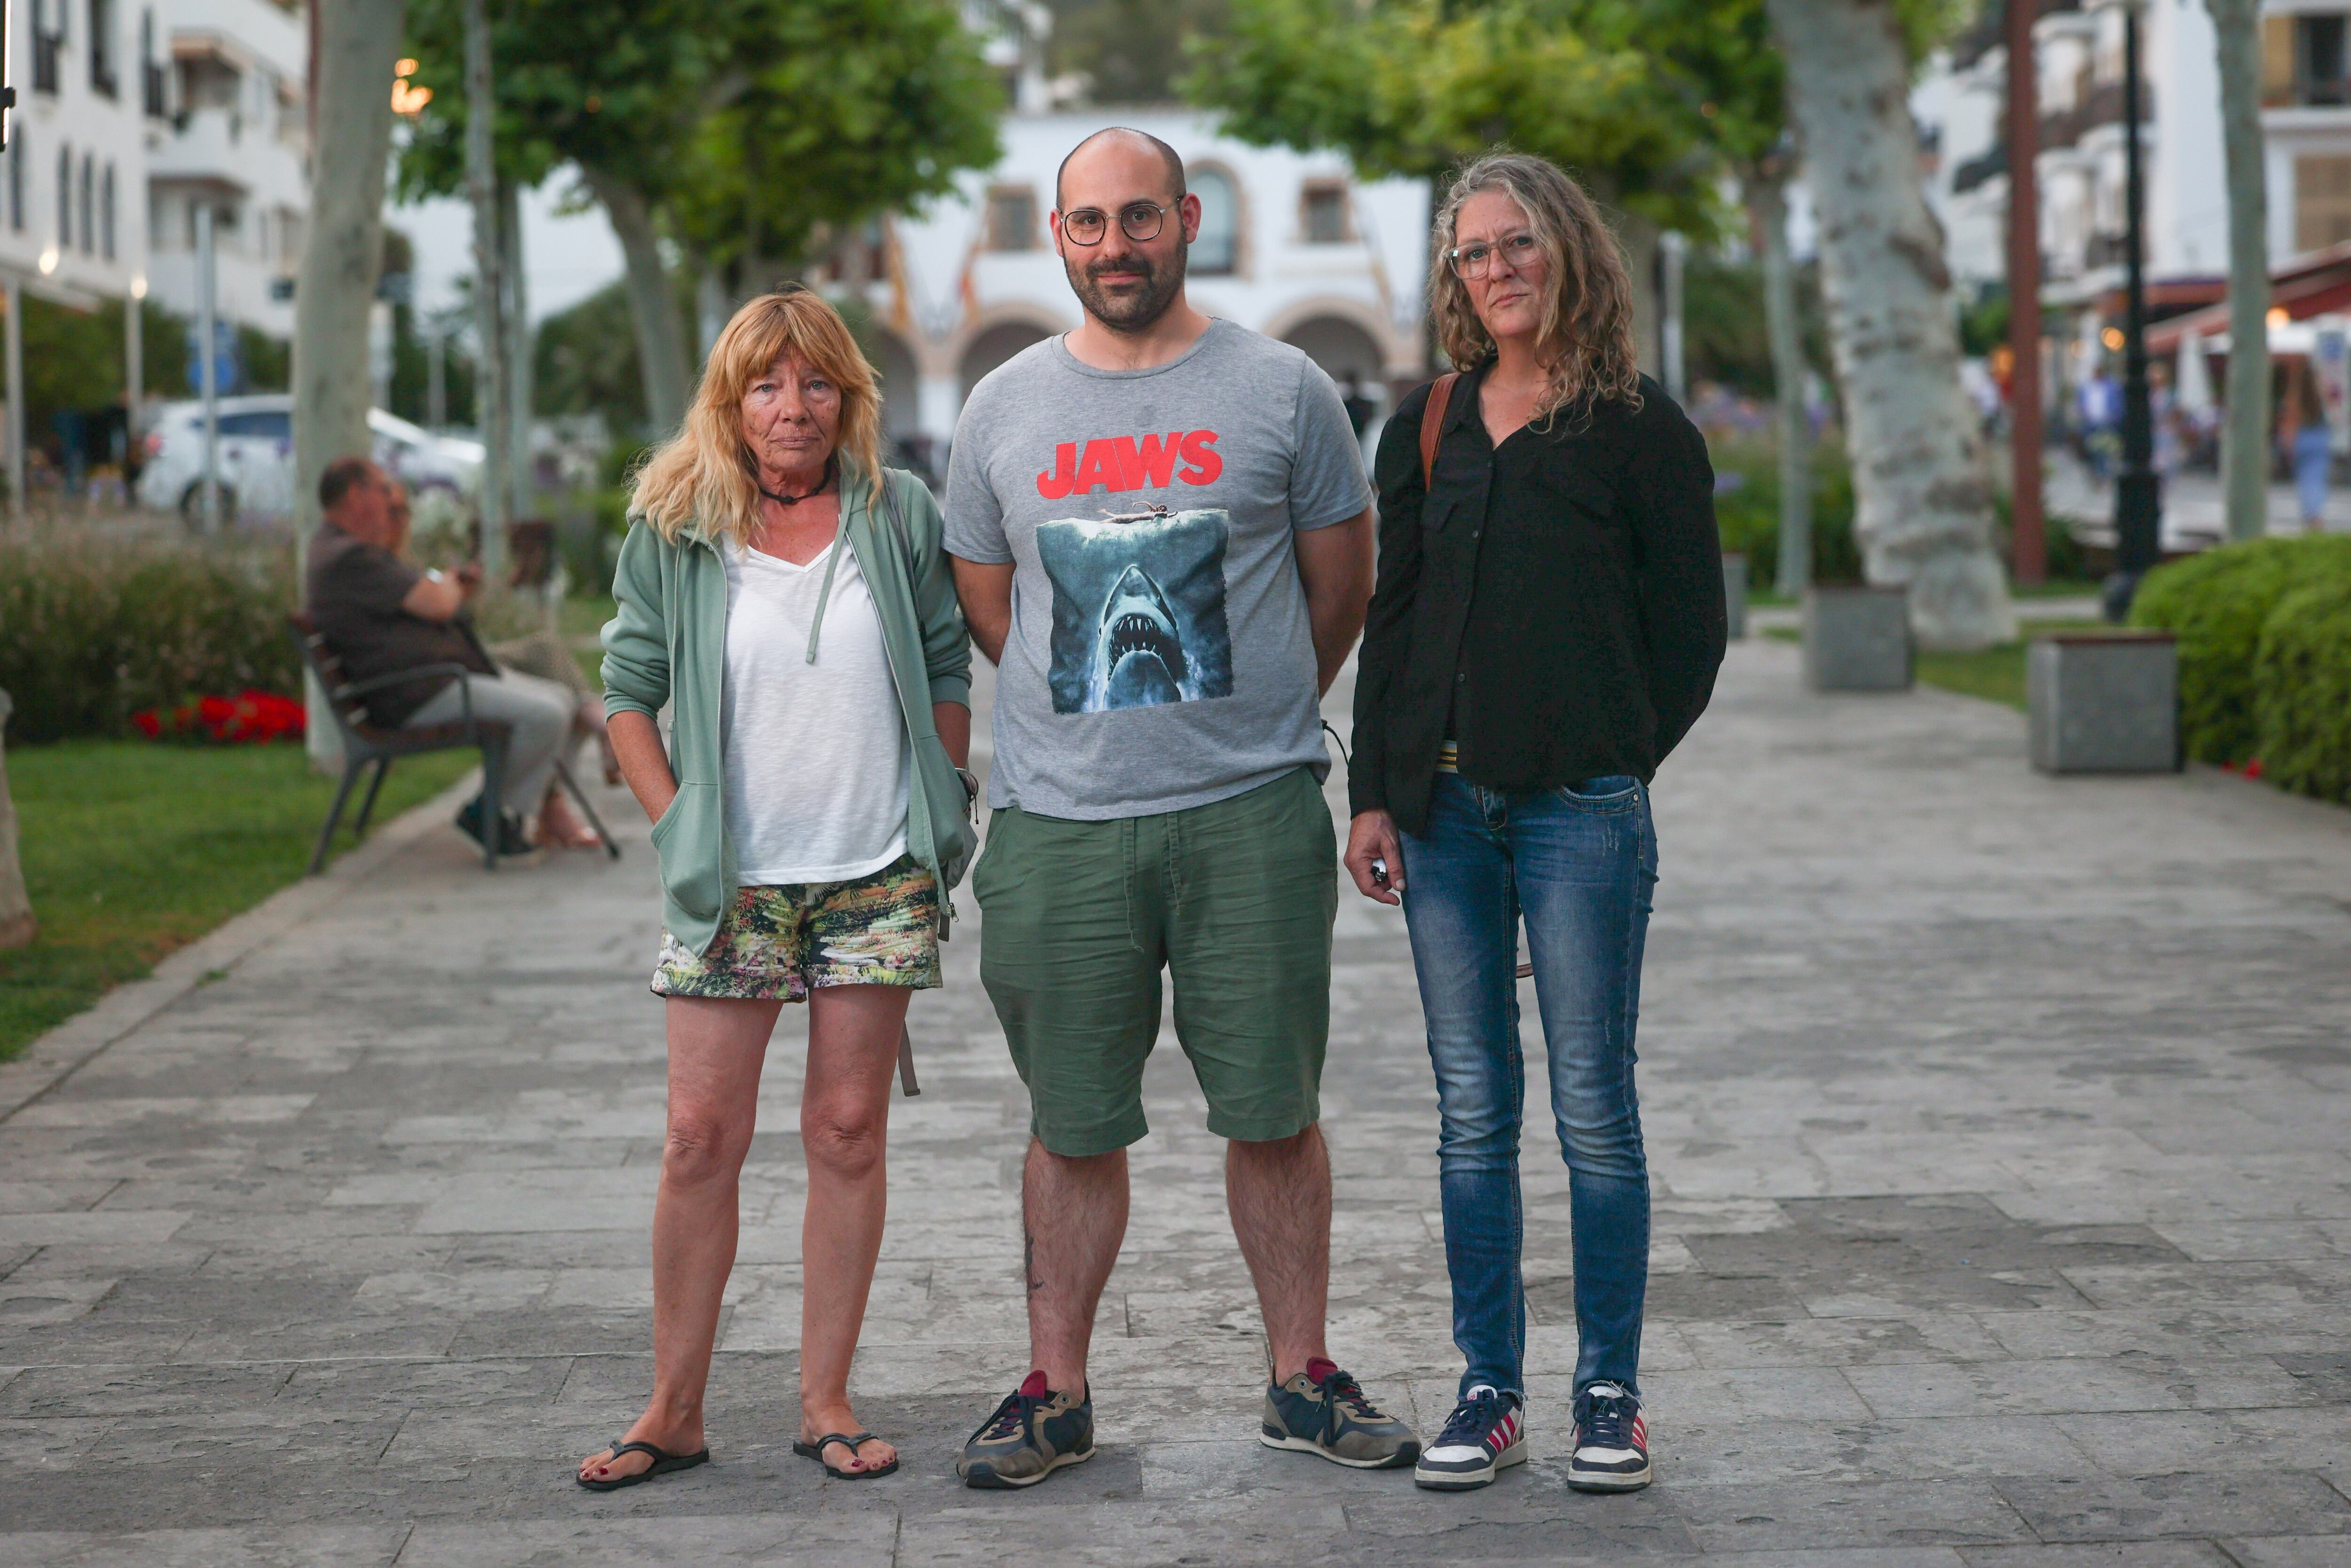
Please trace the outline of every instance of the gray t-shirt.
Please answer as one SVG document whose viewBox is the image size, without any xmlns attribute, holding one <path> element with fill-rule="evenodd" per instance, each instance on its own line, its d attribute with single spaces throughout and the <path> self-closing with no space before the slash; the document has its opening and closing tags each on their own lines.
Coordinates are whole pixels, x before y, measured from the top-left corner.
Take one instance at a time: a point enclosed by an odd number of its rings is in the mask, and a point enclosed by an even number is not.
<svg viewBox="0 0 2351 1568">
<path fill-rule="evenodd" d="M 946 507 L 946 549 L 967 561 L 1015 565 L 1012 613 L 996 693 L 990 804 L 1061 819 L 1102 820 L 1165 813 L 1236 796 L 1303 765 L 1328 771 L 1319 725 L 1316 658 L 1291 535 L 1349 520 L 1373 503 L 1358 445 L 1335 386 L 1302 351 L 1220 319 L 1177 361 L 1138 371 L 1106 371 L 1081 363 L 1057 337 L 1030 347 L 984 379 L 968 397 L 953 444 Z"/>
</svg>

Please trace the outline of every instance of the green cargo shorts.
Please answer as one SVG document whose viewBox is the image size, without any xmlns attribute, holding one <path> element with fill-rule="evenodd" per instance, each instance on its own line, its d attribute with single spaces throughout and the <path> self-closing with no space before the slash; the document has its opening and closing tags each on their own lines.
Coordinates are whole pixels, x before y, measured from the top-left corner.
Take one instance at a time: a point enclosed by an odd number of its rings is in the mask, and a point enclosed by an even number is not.
<svg viewBox="0 0 2351 1568">
<path fill-rule="evenodd" d="M 1174 981 L 1176 1032 L 1206 1095 L 1210 1132 L 1246 1142 L 1288 1138 L 1319 1120 L 1319 1081 L 1328 1039 L 1332 935 L 1337 898 L 1335 831 L 1328 807 L 1311 773 L 1303 768 L 1236 797 L 1164 815 L 1096 821 L 1051 819 L 1008 808 L 996 811 L 972 886 L 982 911 L 981 974 L 1032 1102 L 1032 1133 L 1054 1154 L 1075 1157 L 1120 1150 L 1147 1134 L 1140 1082 L 1159 1029 L 1163 966 Z"/>
</svg>

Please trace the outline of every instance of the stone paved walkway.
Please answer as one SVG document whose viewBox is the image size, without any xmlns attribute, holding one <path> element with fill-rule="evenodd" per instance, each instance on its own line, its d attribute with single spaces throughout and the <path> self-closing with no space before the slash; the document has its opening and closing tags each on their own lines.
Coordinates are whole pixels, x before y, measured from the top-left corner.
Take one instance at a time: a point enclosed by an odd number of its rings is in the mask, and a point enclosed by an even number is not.
<svg viewBox="0 0 2351 1568">
<path fill-rule="evenodd" d="M 618 867 L 575 856 L 486 879 L 437 826 L 0 1123 L 0 1563 L 10 1564 L 968 1563 L 1360 1563 L 1700 1558 L 1750 1564 L 2344 1564 L 2351 1554 L 2351 817 L 2224 778 L 2048 781 L 2027 771 L 2017 716 L 1949 695 L 1825 700 L 1798 691 L 1794 650 L 1765 641 L 1735 649 L 1717 704 L 1657 790 L 1665 871 L 1646 990 L 1644 1089 L 1658 1198 L 1646 1372 L 1662 1481 L 1643 1496 L 1593 1500 L 1564 1490 L 1560 1451 L 1573 1346 L 1563 1174 L 1542 1135 L 1529 1139 L 1534 1462 L 1484 1493 L 1446 1498 L 1255 1445 L 1256 1312 L 1216 1194 L 1218 1155 L 1173 1042 L 1155 1061 L 1129 1249 L 1104 1304 L 1096 1371 L 1103 1452 L 1033 1494 L 971 1494 L 952 1482 L 955 1445 L 1025 1366 L 1015 1260 L 1024 1103 L 960 939 L 946 989 L 915 1004 L 925 1094 L 896 1107 L 891 1224 L 856 1380 L 861 1415 L 904 1445 L 906 1470 L 877 1483 L 827 1482 L 790 1455 L 798 1300 L 797 1019 L 779 1035 L 745 1193 L 746 1229 L 714 1384 L 712 1468 L 600 1500 L 572 1488 L 570 1466 L 628 1419 L 647 1385 L 647 1236 L 663 1099 L 659 1005 L 643 990 L 655 930 L 642 830 Z M 1339 1175 L 1334 1343 L 1346 1364 L 1426 1426 L 1442 1419 L 1454 1372 L 1435 1198 L 1433 1102 L 1399 921 L 1347 899 L 1326 1103 Z"/>
</svg>

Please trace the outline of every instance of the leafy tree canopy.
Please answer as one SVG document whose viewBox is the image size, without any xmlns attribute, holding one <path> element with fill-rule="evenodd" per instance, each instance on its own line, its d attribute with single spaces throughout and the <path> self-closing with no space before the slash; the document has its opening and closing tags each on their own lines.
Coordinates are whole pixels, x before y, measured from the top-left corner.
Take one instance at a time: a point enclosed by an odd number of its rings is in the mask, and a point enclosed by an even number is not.
<svg viewBox="0 0 2351 1568">
<path fill-rule="evenodd" d="M 1783 71 L 1761 0 L 1231 0 L 1228 23 L 1190 45 L 1196 67 L 1182 85 L 1192 100 L 1223 111 L 1226 129 L 1249 141 L 1343 150 L 1364 174 L 1434 176 L 1496 145 L 1537 153 L 1576 173 L 1600 199 L 1665 226 L 1703 235 L 1720 233 L 1729 216 L 1718 189 L 1723 171 L 1750 172 L 1781 140 L 1785 124 Z M 1891 0 L 1915 59 L 1964 20 L 1970 0 Z"/>
<path fill-rule="evenodd" d="M 957 170 L 993 162 L 1002 89 L 949 0 L 490 0 L 500 172 L 533 185 L 566 161 L 594 168 L 641 190 L 679 239 L 714 262 L 747 256 L 794 257 L 819 227 L 844 225 L 947 189 Z M 407 196 L 462 190 L 465 125 L 463 0 L 411 0 L 410 47 L 420 67 L 412 80 L 434 92 L 401 152 L 400 191 Z"/>
<path fill-rule="evenodd" d="M 1005 105 L 1004 89 L 953 5 L 939 0 L 742 0 L 741 10 L 752 14 L 729 60 L 737 78 L 696 127 L 682 168 L 663 196 L 677 235 L 711 261 L 799 257 L 818 231 L 840 229 L 949 189 L 958 171 L 992 164 L 999 155 L 996 122 Z"/>
</svg>

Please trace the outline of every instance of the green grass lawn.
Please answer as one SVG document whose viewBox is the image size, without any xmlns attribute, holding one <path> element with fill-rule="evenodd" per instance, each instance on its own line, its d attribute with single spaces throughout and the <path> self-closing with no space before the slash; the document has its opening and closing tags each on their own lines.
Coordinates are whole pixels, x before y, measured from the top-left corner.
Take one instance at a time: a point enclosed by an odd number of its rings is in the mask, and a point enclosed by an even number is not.
<svg viewBox="0 0 2351 1568">
<path fill-rule="evenodd" d="M 8 751 L 5 767 L 19 821 L 23 869 L 40 932 L 32 946 L 0 954 L 0 1061 L 14 1055 L 37 1035 L 84 1009 L 116 984 L 145 976 L 161 958 L 300 877 L 335 787 L 315 772 L 298 745 L 204 747 L 132 741 L 81 740 Z M 375 810 L 376 825 L 449 786 L 479 759 L 474 751 L 455 751 L 403 760 L 394 765 Z M 352 844 L 347 829 L 337 837 L 339 852 Z"/>
<path fill-rule="evenodd" d="M 1917 653 L 1914 670 L 1919 683 L 1972 696 L 2001 703 L 2021 711 L 2026 710 L 2025 646 L 2032 637 L 2047 633 L 2113 630 L 2104 622 L 2070 620 L 2026 620 L 2021 640 L 1975 653 Z M 1792 628 L 1772 628 L 1767 634 L 1789 642 L 1801 641 L 1801 632 Z"/>
</svg>

